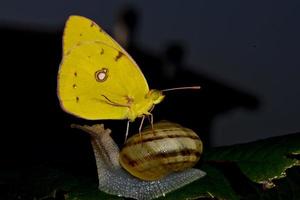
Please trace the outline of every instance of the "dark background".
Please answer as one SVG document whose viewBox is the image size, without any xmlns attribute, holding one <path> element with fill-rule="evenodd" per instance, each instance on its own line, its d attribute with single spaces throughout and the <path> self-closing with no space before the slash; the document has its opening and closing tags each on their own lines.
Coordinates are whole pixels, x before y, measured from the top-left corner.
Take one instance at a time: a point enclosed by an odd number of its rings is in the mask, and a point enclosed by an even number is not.
<svg viewBox="0 0 300 200">
<path fill-rule="evenodd" d="M 71 123 L 79 123 L 92 124 L 96 122 L 78 119 L 63 112 L 60 108 L 56 93 L 56 78 L 61 56 L 61 40 L 64 23 L 69 15 L 74 14 L 82 15 L 92 19 L 113 35 L 116 23 L 132 24 L 132 12 L 136 21 L 135 34 L 127 49 L 140 66 L 146 77 L 151 88 L 163 89 L 167 87 L 202 85 L 201 91 L 184 91 L 172 92 L 154 111 L 155 120 L 168 119 L 194 129 L 203 139 L 207 146 L 229 144 L 299 131 L 300 127 L 299 118 L 300 113 L 299 64 L 299 3 L 295 1 L 195 1 L 188 3 L 181 1 L 130 1 L 129 5 L 121 1 L 50 1 L 44 2 L 31 0 L 23 2 L 15 1 L 0 2 L 1 105 L 1 162 L 10 166 L 52 160 L 80 160 L 91 154 L 88 135 L 69 128 Z M 104 121 L 113 131 L 114 135 L 119 141 L 123 139 L 126 125 L 126 121 Z M 176 66 L 177 72 L 170 76 L 170 66 Z M 131 129 L 133 134 L 139 121 Z M 129 9 L 129 19 L 124 15 Z"/>
</svg>

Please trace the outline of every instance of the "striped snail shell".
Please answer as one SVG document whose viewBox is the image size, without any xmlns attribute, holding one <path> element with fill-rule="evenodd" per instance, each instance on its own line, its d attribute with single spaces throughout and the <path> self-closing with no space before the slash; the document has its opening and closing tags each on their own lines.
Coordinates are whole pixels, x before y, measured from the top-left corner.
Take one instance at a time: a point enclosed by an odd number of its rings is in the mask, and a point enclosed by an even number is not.
<svg viewBox="0 0 300 200">
<path fill-rule="evenodd" d="M 191 129 L 185 128 L 178 124 L 165 121 L 159 122 L 161 123 L 154 124 L 153 129 L 150 127 L 144 130 L 141 135 L 137 134 L 129 138 L 121 150 L 119 159 L 121 166 L 134 176 L 144 180 L 157 180 L 175 171 L 182 171 L 195 165 L 198 161 L 202 152 L 202 143 L 198 135 L 193 131 Z"/>
<path fill-rule="evenodd" d="M 191 168 L 199 159 L 202 149 L 202 143 L 196 134 L 191 130 L 174 123 L 166 122 L 161 122 L 154 125 L 154 132 L 150 129 L 146 129 L 141 133 L 142 143 L 140 143 L 140 134 L 135 135 L 128 139 L 120 153 L 118 146 L 110 136 L 111 129 L 104 129 L 104 124 L 89 126 L 72 125 L 73 128 L 78 128 L 87 132 L 91 135 L 91 141 L 96 161 L 99 184 L 99 190 L 118 196 L 143 200 L 148 200 L 162 196 L 194 181 L 205 176 L 206 173 L 198 169 Z"/>
</svg>

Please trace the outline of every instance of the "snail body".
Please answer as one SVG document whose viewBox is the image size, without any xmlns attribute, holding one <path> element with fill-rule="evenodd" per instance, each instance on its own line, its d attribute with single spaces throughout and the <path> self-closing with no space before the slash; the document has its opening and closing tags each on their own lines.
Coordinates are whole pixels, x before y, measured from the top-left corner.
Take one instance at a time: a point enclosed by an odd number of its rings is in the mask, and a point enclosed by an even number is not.
<svg viewBox="0 0 300 200">
<path fill-rule="evenodd" d="M 199 138 L 196 138 L 190 129 L 184 128 L 180 125 L 168 122 L 154 123 L 154 132 L 150 129 L 143 130 L 141 137 L 137 134 L 128 139 L 120 153 L 116 144 L 110 136 L 110 129 L 104 129 L 103 124 L 99 125 L 88 126 L 72 125 L 72 127 L 81 129 L 87 132 L 91 135 L 91 141 L 96 160 L 99 184 L 99 189 L 107 193 L 119 196 L 146 200 L 156 198 L 190 183 L 204 176 L 206 173 L 198 169 L 191 168 L 199 160 L 202 149 L 202 144 Z M 134 153 L 143 155 L 140 158 L 134 157 L 135 162 L 128 164 Z M 189 138 L 186 142 L 176 142 L 173 140 L 183 140 Z M 165 147 L 172 146 L 171 150 Z M 196 149 L 199 153 L 194 153 Z M 139 142 L 142 137 L 142 143 Z"/>
</svg>

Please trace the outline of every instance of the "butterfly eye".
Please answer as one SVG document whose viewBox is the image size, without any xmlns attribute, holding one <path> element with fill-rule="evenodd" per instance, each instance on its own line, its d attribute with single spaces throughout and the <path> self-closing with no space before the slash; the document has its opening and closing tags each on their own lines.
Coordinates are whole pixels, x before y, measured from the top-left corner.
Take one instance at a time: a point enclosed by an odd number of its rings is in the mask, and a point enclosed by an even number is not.
<svg viewBox="0 0 300 200">
<path fill-rule="evenodd" d="M 150 90 L 146 96 L 146 98 L 150 98 L 153 102 L 153 104 L 157 104 L 161 102 L 163 100 L 164 96 L 161 91 L 157 90 Z"/>
<path fill-rule="evenodd" d="M 108 69 L 106 68 L 102 68 L 102 69 L 95 72 L 95 77 L 98 82 L 103 82 L 107 79 L 108 75 Z"/>
</svg>

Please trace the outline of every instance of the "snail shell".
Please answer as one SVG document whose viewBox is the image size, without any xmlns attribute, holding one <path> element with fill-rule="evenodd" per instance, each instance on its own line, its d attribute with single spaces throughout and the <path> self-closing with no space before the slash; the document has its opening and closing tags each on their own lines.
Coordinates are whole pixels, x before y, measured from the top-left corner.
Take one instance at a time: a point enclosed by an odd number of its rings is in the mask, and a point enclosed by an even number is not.
<svg viewBox="0 0 300 200">
<path fill-rule="evenodd" d="M 140 136 L 134 136 L 128 140 L 124 148 L 129 148 L 121 154 L 119 154 L 119 148 L 110 136 L 111 130 L 109 129 L 104 129 L 104 124 L 89 126 L 72 125 L 73 128 L 78 128 L 87 132 L 91 135 L 91 141 L 96 160 L 99 184 L 99 189 L 107 193 L 124 197 L 144 200 L 148 200 L 162 196 L 169 192 L 173 191 L 198 179 L 205 176 L 205 172 L 198 169 L 188 168 L 196 163 L 202 150 L 202 144 L 195 149 L 200 150 L 199 153 L 191 156 L 190 160 L 181 158 L 173 159 L 170 154 L 164 158 L 164 150 L 161 151 L 162 155 L 153 160 L 169 160 L 172 162 L 152 162 L 148 163 L 145 155 L 143 161 L 137 161 L 141 163 L 145 162 L 148 169 L 145 171 L 164 171 L 161 176 L 156 173 L 148 173 L 144 171 L 147 175 L 146 176 L 150 181 L 143 180 L 131 175 L 135 173 L 125 171 L 121 166 L 120 163 L 124 162 L 124 152 L 129 150 L 130 154 L 134 154 L 134 149 L 128 150 L 136 144 L 136 148 L 148 148 L 147 140 L 156 136 L 155 142 L 157 146 L 159 143 L 158 135 L 169 135 L 160 141 L 172 139 L 180 140 L 189 136 L 187 135 L 193 135 L 191 129 L 186 129 L 177 124 L 167 122 L 163 122 L 154 124 L 155 133 L 149 133 L 149 129 L 142 132 L 143 143 L 139 144 L 135 143 Z M 181 144 L 189 150 L 189 143 L 180 143 L 168 142 L 159 144 L 163 146 L 174 146 L 172 150 L 177 150 L 173 157 L 179 156 L 178 152 L 184 152 L 179 144 Z M 161 168 L 172 166 L 173 173 L 167 173 Z M 160 149 L 156 147 L 149 151 L 154 151 L 153 155 L 161 155 L 155 153 Z M 186 151 L 186 153 L 181 153 L 182 155 L 190 153 L 194 151 Z M 144 166 L 139 164 L 139 165 L 134 165 L 134 169 L 138 166 Z M 181 134 L 184 137 L 176 137 Z M 184 164 L 187 161 L 192 164 Z M 184 171 L 177 172 L 177 169 Z M 159 166 L 153 166 L 154 163 Z M 170 159 L 164 159 L 168 157 Z M 166 148 L 161 148 L 166 150 Z"/>
<path fill-rule="evenodd" d="M 178 124 L 177 124 L 164 121 L 153 125 L 153 130 L 150 128 L 143 130 L 142 135 L 136 134 L 129 138 L 121 150 L 119 159 L 121 166 L 134 176 L 144 180 L 157 180 L 175 171 L 182 171 L 195 165 L 198 161 L 202 152 L 202 143 L 198 135 L 193 131 L 191 129 L 185 128 Z"/>
</svg>

